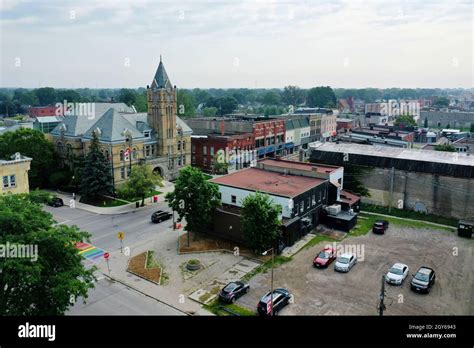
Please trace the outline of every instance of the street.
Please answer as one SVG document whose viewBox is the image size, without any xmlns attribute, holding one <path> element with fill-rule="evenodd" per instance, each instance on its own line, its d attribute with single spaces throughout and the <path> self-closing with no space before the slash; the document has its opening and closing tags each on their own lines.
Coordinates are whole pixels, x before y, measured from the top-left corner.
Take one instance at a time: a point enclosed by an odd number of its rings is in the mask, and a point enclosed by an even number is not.
<svg viewBox="0 0 474 348">
<path fill-rule="evenodd" d="M 152 223 L 150 219 L 153 212 L 157 210 L 170 210 L 165 202 L 161 202 L 151 206 L 146 206 L 129 213 L 112 215 L 103 215 L 91 213 L 80 209 L 73 209 L 66 206 L 55 208 L 48 206 L 44 206 L 44 210 L 52 213 L 55 219 L 59 224 L 76 225 L 82 230 L 89 232 L 91 236 L 90 240 L 92 244 L 107 251 L 120 250 L 120 241 L 117 237 L 117 233 L 121 231 L 125 232 L 125 238 L 122 245 L 125 247 L 129 244 L 152 237 L 154 233 L 158 233 L 163 232 L 172 225 L 172 219 L 158 224 Z"/>
<path fill-rule="evenodd" d="M 98 280 L 95 284 L 95 288 L 89 291 L 89 296 L 85 305 L 80 298 L 76 304 L 67 311 L 66 315 L 184 315 L 184 313 L 144 295 L 122 284 L 112 281 L 107 278 L 98 276 Z"/>
</svg>

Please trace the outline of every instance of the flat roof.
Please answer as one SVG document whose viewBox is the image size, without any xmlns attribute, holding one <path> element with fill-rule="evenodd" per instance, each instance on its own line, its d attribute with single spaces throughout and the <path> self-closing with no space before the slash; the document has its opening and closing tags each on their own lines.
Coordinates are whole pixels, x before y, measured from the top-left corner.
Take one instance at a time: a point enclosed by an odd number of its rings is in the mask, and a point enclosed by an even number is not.
<svg viewBox="0 0 474 348">
<path fill-rule="evenodd" d="M 278 173 L 255 168 L 248 168 L 208 181 L 221 185 L 233 187 L 251 191 L 257 191 L 290 198 L 295 197 L 325 182 L 325 180 L 315 178 Z"/>
<path fill-rule="evenodd" d="M 462 165 L 474 167 L 474 156 L 469 156 L 464 153 L 437 151 L 426 151 L 419 149 L 412 149 L 373 145 L 372 146 L 366 145 L 342 143 L 338 144 L 334 143 L 324 143 L 312 149 L 319 151 L 354 154 L 367 156 L 371 156 L 407 160 L 411 160 L 424 162 L 449 164 L 456 165 Z"/>
<path fill-rule="evenodd" d="M 283 168 L 290 168 L 307 171 L 315 171 L 318 173 L 329 174 L 334 172 L 340 169 L 342 167 L 319 164 L 301 162 L 297 161 L 283 160 L 282 159 L 278 160 L 273 159 L 269 158 L 270 159 L 264 159 L 257 162 L 265 165 L 268 164 L 268 165 Z"/>
</svg>

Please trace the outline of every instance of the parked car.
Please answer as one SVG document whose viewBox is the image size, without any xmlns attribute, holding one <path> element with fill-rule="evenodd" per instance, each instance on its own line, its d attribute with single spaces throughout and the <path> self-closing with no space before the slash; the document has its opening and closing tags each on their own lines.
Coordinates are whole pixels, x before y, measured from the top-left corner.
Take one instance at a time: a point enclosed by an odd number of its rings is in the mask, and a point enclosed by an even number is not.
<svg viewBox="0 0 474 348">
<path fill-rule="evenodd" d="M 325 248 L 314 258 L 313 262 L 313 266 L 319 268 L 324 268 L 329 266 L 336 258 L 336 250 L 333 248 Z"/>
<path fill-rule="evenodd" d="M 64 206 L 64 203 L 62 199 L 58 197 L 54 197 L 48 201 L 48 205 L 54 207 L 59 207 Z"/>
<path fill-rule="evenodd" d="M 292 296 L 286 289 L 281 288 L 273 289 L 273 315 L 277 315 L 279 311 L 290 303 Z M 257 309 L 258 313 L 261 315 L 267 316 L 271 315 L 272 309 L 271 292 L 268 292 L 263 296 L 258 304 Z"/>
<path fill-rule="evenodd" d="M 335 264 L 335 270 L 341 272 L 349 272 L 352 267 L 357 263 L 357 256 L 351 253 L 345 253 L 337 257 Z"/>
<path fill-rule="evenodd" d="M 431 289 L 435 282 L 436 277 L 435 272 L 432 268 L 423 266 L 418 269 L 417 273 L 413 277 L 410 286 L 411 290 L 418 292 L 422 292 L 429 293 Z"/>
<path fill-rule="evenodd" d="M 172 217 L 172 213 L 160 210 L 159 210 L 155 212 L 154 212 L 151 217 L 151 221 L 154 223 L 159 223 L 166 220 L 170 219 Z"/>
<path fill-rule="evenodd" d="M 387 229 L 388 229 L 389 223 L 387 220 L 376 220 L 374 224 L 372 229 L 373 233 L 380 234 L 384 234 Z"/>
<path fill-rule="evenodd" d="M 229 302 L 233 303 L 234 302 L 240 297 L 247 293 L 250 289 L 249 285 L 240 281 L 234 281 L 229 283 L 220 291 L 219 296 L 219 300 L 223 302 Z"/>
<path fill-rule="evenodd" d="M 407 265 L 400 263 L 395 263 L 389 270 L 385 276 L 385 278 L 386 282 L 395 285 L 401 285 L 407 276 L 409 271 L 409 267 Z"/>
</svg>

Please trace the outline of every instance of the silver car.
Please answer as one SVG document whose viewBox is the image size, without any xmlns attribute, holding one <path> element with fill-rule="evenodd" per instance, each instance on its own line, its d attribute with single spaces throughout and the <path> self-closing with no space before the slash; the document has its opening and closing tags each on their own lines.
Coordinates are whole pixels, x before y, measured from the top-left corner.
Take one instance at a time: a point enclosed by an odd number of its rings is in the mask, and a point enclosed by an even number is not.
<svg viewBox="0 0 474 348">
<path fill-rule="evenodd" d="M 351 253 L 345 253 L 337 257 L 335 264 L 335 270 L 341 272 L 349 272 L 349 271 L 357 262 L 357 256 Z"/>
<path fill-rule="evenodd" d="M 386 282 L 395 285 L 401 285 L 407 276 L 409 271 L 409 269 L 407 265 L 400 263 L 395 263 L 389 270 L 385 276 L 385 278 Z"/>
</svg>

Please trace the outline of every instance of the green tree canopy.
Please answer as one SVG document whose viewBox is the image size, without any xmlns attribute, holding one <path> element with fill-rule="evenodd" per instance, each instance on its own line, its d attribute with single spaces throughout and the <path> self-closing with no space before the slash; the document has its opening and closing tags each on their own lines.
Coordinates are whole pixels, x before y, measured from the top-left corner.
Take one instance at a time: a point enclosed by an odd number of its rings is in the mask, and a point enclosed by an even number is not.
<svg viewBox="0 0 474 348">
<path fill-rule="evenodd" d="M 281 233 L 281 223 L 279 219 L 279 216 L 281 212 L 281 206 L 275 205 L 268 195 L 257 192 L 254 194 L 249 194 L 242 203 L 241 222 L 243 232 L 248 245 L 259 252 L 266 250 L 270 247 L 274 246 Z"/>
<path fill-rule="evenodd" d="M 163 186 L 162 179 L 159 175 L 155 174 L 150 167 L 144 164 L 133 166 L 131 174 L 128 180 L 124 184 L 121 188 L 121 192 L 124 196 L 129 197 L 140 197 L 142 201 L 141 204 L 143 207 L 145 198 L 152 193 L 156 186 Z"/>
<path fill-rule="evenodd" d="M 82 262 L 82 258 L 75 247 L 74 242 L 87 240 L 89 235 L 75 227 L 71 227 L 64 225 L 56 225 L 50 214 L 42 210 L 41 206 L 30 201 L 29 195 L 6 195 L 0 197 L 0 244 L 4 246 L 29 246 L 32 258 L 0 257 L 0 315 L 17 315 L 24 316 L 47 315 L 62 315 L 75 301 L 79 297 L 87 298 L 88 289 L 93 287 L 94 273 L 95 268 L 86 269 Z"/>
<path fill-rule="evenodd" d="M 282 95 L 283 102 L 288 105 L 292 105 L 295 108 L 304 102 L 306 95 L 305 96 L 305 91 L 301 89 L 297 86 L 293 86 L 289 85 L 290 86 L 285 86 Z"/>
<path fill-rule="evenodd" d="M 219 191 L 217 185 L 209 182 L 203 172 L 197 168 L 188 166 L 181 170 L 175 184 L 174 191 L 167 194 L 166 199 L 169 205 L 178 215 L 178 221 L 186 220 L 187 224 L 185 228 L 186 232 L 199 232 L 209 223 L 212 211 L 220 205 Z"/>
<path fill-rule="evenodd" d="M 214 98 L 210 97 L 206 103 L 206 107 L 214 107 L 218 110 L 217 112 L 220 116 L 231 113 L 237 109 L 238 105 L 237 101 L 236 99 L 232 97 L 228 97 Z"/>
<path fill-rule="evenodd" d="M 393 125 L 406 127 L 409 126 L 414 126 L 416 125 L 416 121 L 414 120 L 413 116 L 409 115 L 401 115 L 397 117 Z"/>
<path fill-rule="evenodd" d="M 177 94 L 177 105 L 178 111 L 177 109 L 178 116 L 185 116 L 190 117 L 195 115 L 195 107 L 196 109 L 195 100 L 193 94 L 184 90 L 179 90 Z"/>
<path fill-rule="evenodd" d="M 20 129 L 14 132 L 7 132 L 0 136 L 0 158 L 4 159 L 8 159 L 17 152 L 25 156 L 32 158 L 31 164 L 31 168 L 28 174 L 30 187 L 38 187 L 47 187 L 50 175 L 56 171 L 58 167 L 58 159 L 54 151 L 53 145 L 46 139 L 41 131 L 30 129 Z"/>
<path fill-rule="evenodd" d="M 96 132 L 93 132 L 90 148 L 83 163 L 83 167 L 81 171 L 81 179 L 80 190 L 85 199 L 95 199 L 105 195 L 111 195 L 113 191 L 111 168 L 109 161 L 101 151 L 98 138 Z"/>
<path fill-rule="evenodd" d="M 331 87 L 327 86 L 326 87 L 320 86 L 322 87 L 316 87 L 312 88 L 307 92 L 306 105 L 310 107 L 335 107 L 337 99 Z"/>
</svg>

